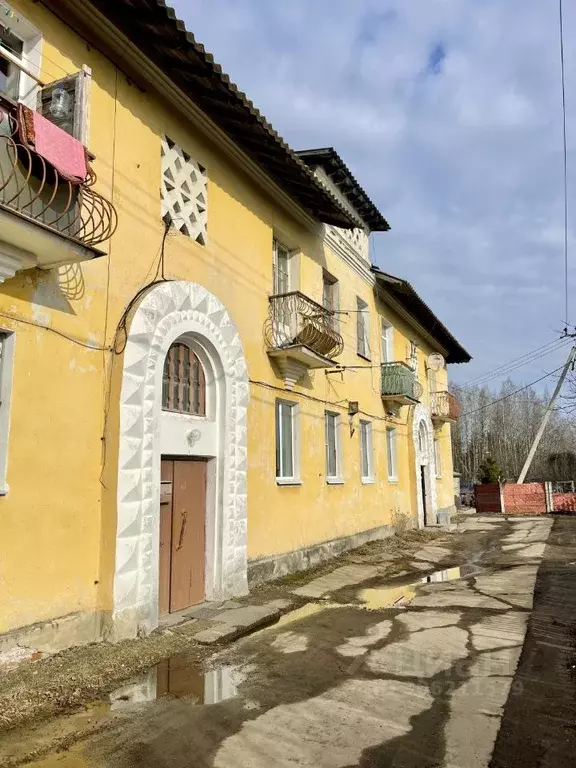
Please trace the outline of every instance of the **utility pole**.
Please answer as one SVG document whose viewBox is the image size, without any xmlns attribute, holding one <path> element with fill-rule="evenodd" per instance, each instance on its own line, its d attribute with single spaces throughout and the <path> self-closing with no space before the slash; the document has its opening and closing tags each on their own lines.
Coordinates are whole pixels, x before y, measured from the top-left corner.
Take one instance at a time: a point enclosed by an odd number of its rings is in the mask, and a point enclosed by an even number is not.
<svg viewBox="0 0 576 768">
<path fill-rule="evenodd" d="M 570 351 L 565 365 L 559 378 L 556 388 L 548 405 L 541 423 L 517 482 L 521 485 L 524 481 L 533 459 L 553 409 L 554 404 L 558 396 L 571 364 L 573 364 L 576 354 L 576 346 L 573 346 Z"/>
</svg>

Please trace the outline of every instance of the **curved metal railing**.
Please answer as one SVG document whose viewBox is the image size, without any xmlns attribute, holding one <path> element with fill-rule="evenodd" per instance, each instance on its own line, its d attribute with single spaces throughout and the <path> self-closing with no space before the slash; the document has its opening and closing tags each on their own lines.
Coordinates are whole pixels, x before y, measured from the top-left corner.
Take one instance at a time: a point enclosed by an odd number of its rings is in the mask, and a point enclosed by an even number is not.
<svg viewBox="0 0 576 768">
<path fill-rule="evenodd" d="M 344 346 L 343 338 L 336 329 L 336 317 L 334 312 L 326 309 L 298 291 L 270 296 L 269 315 L 264 325 L 264 337 L 268 349 L 280 349 L 299 344 L 307 347 L 321 356 L 331 359 L 342 353 Z"/>
<path fill-rule="evenodd" d="M 435 392 L 431 393 L 431 413 L 433 417 L 452 421 L 459 420 L 461 413 L 461 408 L 460 404 L 454 395 L 446 390 L 442 392 Z"/>
<path fill-rule="evenodd" d="M 69 237 L 91 248 L 109 239 L 116 229 L 118 221 L 117 213 L 113 204 L 92 188 L 97 179 L 95 174 L 90 168 L 87 180 L 81 184 L 74 184 L 62 177 L 56 169 L 30 148 L 18 141 L 16 120 L 3 109 L 0 124 L 0 206 L 11 210 L 58 233 Z"/>
<path fill-rule="evenodd" d="M 381 367 L 382 378 L 381 379 L 381 393 L 383 397 L 393 398 L 396 397 L 404 397 L 415 402 L 421 399 L 423 392 L 423 388 L 416 378 L 415 371 L 404 362 L 395 362 L 383 363 Z"/>
</svg>

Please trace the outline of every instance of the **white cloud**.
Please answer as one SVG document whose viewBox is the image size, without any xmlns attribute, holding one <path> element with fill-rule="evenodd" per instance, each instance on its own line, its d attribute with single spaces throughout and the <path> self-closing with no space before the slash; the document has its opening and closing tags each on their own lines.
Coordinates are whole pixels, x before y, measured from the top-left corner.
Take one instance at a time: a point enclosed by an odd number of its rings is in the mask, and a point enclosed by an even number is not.
<svg viewBox="0 0 576 768">
<path fill-rule="evenodd" d="M 549 340 L 563 324 L 563 218 L 558 29 L 557 4 L 533 0 L 337 0 L 291 0 L 282 3 L 263 0 L 176 0 L 177 10 L 189 28 L 294 148 L 334 145 L 393 226 L 390 233 L 375 236 L 377 260 L 382 267 L 409 279 L 475 357 L 475 363 L 452 372 L 460 381 Z M 576 115 L 570 98 L 576 87 L 576 7 L 565 3 L 568 122 L 571 168 L 576 160 Z M 528 380 L 559 364 L 553 356 L 521 374 Z M 571 285 L 576 288 L 575 231 L 571 231 Z M 575 173 L 570 174 L 570 193 L 576 193 Z M 430 69 L 430 56 L 438 58 L 436 73 Z M 570 319 L 576 323 L 576 295 Z"/>
</svg>

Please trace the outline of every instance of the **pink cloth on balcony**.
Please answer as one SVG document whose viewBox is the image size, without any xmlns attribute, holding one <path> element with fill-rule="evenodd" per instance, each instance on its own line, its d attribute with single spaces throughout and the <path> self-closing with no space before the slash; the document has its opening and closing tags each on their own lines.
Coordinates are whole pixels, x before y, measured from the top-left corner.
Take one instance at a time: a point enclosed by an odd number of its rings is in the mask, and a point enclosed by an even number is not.
<svg viewBox="0 0 576 768">
<path fill-rule="evenodd" d="M 62 177 L 71 182 L 79 184 L 85 181 L 88 174 L 88 167 L 86 150 L 81 142 L 53 123 L 35 111 L 30 110 L 21 104 L 20 109 L 20 131 L 26 135 L 26 143 L 33 146 L 37 154 L 54 167 Z"/>
</svg>

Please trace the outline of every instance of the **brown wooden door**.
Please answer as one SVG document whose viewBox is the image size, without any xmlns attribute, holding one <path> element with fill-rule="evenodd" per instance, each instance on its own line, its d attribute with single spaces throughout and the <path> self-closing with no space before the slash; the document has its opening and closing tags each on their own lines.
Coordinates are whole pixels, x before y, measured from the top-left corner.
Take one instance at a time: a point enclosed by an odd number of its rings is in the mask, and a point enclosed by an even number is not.
<svg viewBox="0 0 576 768">
<path fill-rule="evenodd" d="M 160 616 L 170 613 L 170 581 L 172 534 L 172 509 L 174 462 L 170 460 L 166 461 L 162 460 L 161 465 L 160 521 L 159 584 L 159 612 Z"/>
<path fill-rule="evenodd" d="M 206 462 L 195 460 L 163 460 L 161 470 L 159 605 L 160 615 L 178 611 L 203 601 L 205 592 L 205 520 L 206 498 Z"/>
</svg>

